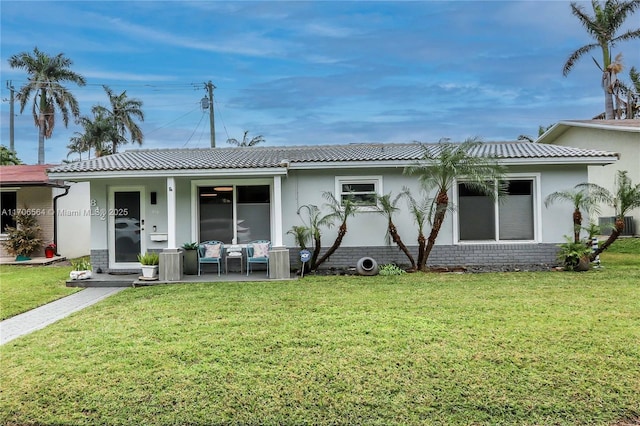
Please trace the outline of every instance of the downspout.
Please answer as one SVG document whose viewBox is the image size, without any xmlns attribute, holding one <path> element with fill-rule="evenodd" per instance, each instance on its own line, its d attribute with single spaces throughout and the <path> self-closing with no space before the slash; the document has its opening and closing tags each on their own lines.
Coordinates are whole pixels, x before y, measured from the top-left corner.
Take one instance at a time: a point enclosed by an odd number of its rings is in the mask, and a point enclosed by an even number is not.
<svg viewBox="0 0 640 426">
<path fill-rule="evenodd" d="M 57 204 L 58 198 L 68 195 L 70 189 L 70 185 L 65 185 L 61 187 L 65 189 L 65 192 L 54 197 L 53 200 L 54 217 L 53 218 L 53 242 L 56 248 L 55 256 L 60 256 L 58 252 L 57 235 L 57 231 L 58 213 Z"/>
</svg>

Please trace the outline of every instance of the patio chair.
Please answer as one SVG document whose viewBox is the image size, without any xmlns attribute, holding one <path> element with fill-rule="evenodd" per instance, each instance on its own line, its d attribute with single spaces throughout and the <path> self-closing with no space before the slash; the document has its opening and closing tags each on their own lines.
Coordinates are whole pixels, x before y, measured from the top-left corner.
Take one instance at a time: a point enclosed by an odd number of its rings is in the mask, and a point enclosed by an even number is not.
<svg viewBox="0 0 640 426">
<path fill-rule="evenodd" d="M 203 264 L 217 264 L 218 268 L 218 276 L 220 276 L 220 272 L 221 268 L 222 258 L 224 251 L 224 244 L 220 241 L 214 240 L 201 242 L 198 246 L 198 275 L 201 275 L 201 269 Z"/>
<path fill-rule="evenodd" d="M 267 277 L 269 274 L 269 251 L 271 248 L 271 242 L 268 240 L 255 240 L 247 243 L 247 276 L 249 276 L 252 264 L 262 264 L 266 265 L 266 271 Z"/>
</svg>

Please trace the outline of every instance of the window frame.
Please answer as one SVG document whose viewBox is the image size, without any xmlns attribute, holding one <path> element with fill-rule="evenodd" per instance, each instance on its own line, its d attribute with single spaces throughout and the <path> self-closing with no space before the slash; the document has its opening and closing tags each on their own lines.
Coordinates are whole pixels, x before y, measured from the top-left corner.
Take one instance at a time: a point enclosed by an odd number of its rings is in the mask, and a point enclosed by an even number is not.
<svg viewBox="0 0 640 426">
<path fill-rule="evenodd" d="M 455 208 L 453 212 L 453 236 L 454 244 L 459 245 L 475 245 L 498 244 L 523 244 L 538 243 L 542 241 L 541 232 L 542 228 L 541 223 L 542 212 L 540 183 L 541 177 L 541 173 L 511 173 L 504 176 L 503 181 L 526 180 L 532 182 L 532 201 L 533 239 L 513 240 L 500 239 L 500 200 L 494 200 L 494 239 L 486 240 L 460 240 L 460 219 L 458 207 L 459 203 L 459 196 L 458 185 L 465 182 L 465 178 L 457 179 L 454 183 L 452 190 L 452 197 L 455 202 Z"/>
<path fill-rule="evenodd" d="M 344 184 L 374 184 L 374 190 L 370 193 L 376 196 L 381 196 L 383 193 L 382 183 L 384 178 L 380 175 L 371 175 L 367 176 L 335 176 L 335 190 L 334 195 L 340 206 L 342 207 L 343 196 L 349 193 L 343 193 L 342 188 Z M 375 205 L 357 205 L 360 212 L 372 211 L 376 212 L 380 209 L 376 200 Z"/>
</svg>

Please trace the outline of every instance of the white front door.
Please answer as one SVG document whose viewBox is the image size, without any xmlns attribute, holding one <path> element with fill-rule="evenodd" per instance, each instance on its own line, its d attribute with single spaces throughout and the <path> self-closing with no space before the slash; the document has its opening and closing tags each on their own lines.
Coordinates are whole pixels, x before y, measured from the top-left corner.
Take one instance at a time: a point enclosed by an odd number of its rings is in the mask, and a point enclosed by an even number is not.
<svg viewBox="0 0 640 426">
<path fill-rule="evenodd" d="M 116 269 L 138 268 L 140 265 L 137 259 L 138 254 L 146 252 L 146 240 L 144 206 L 145 192 L 143 186 L 130 187 L 111 187 L 109 191 L 109 210 L 108 214 L 109 244 L 109 268 Z"/>
</svg>

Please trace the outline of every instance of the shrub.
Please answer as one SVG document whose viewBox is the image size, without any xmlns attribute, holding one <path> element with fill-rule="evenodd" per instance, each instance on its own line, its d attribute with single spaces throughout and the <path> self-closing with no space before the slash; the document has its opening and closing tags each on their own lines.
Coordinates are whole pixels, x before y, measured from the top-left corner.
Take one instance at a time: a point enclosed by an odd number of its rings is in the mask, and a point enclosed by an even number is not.
<svg viewBox="0 0 640 426">
<path fill-rule="evenodd" d="M 16 223 L 15 227 L 6 226 L 6 231 L 8 238 L 1 243 L 7 250 L 10 253 L 17 256 L 28 256 L 41 247 L 43 242 L 40 236 L 41 228 L 38 224 L 37 218 L 35 215 L 24 213 L 19 213 L 14 216 Z"/>
<path fill-rule="evenodd" d="M 386 276 L 392 276 L 401 275 L 406 273 L 407 272 L 394 264 L 386 264 L 379 267 L 379 275 Z"/>
<path fill-rule="evenodd" d="M 143 265 L 158 265 L 159 263 L 159 254 L 154 252 L 147 252 L 149 253 L 142 254 L 138 254 L 138 261 Z"/>
<path fill-rule="evenodd" d="M 79 259 L 71 260 L 71 264 L 73 268 L 74 271 L 80 271 L 91 270 L 91 265 L 90 261 L 86 258 L 77 258 Z"/>
</svg>

